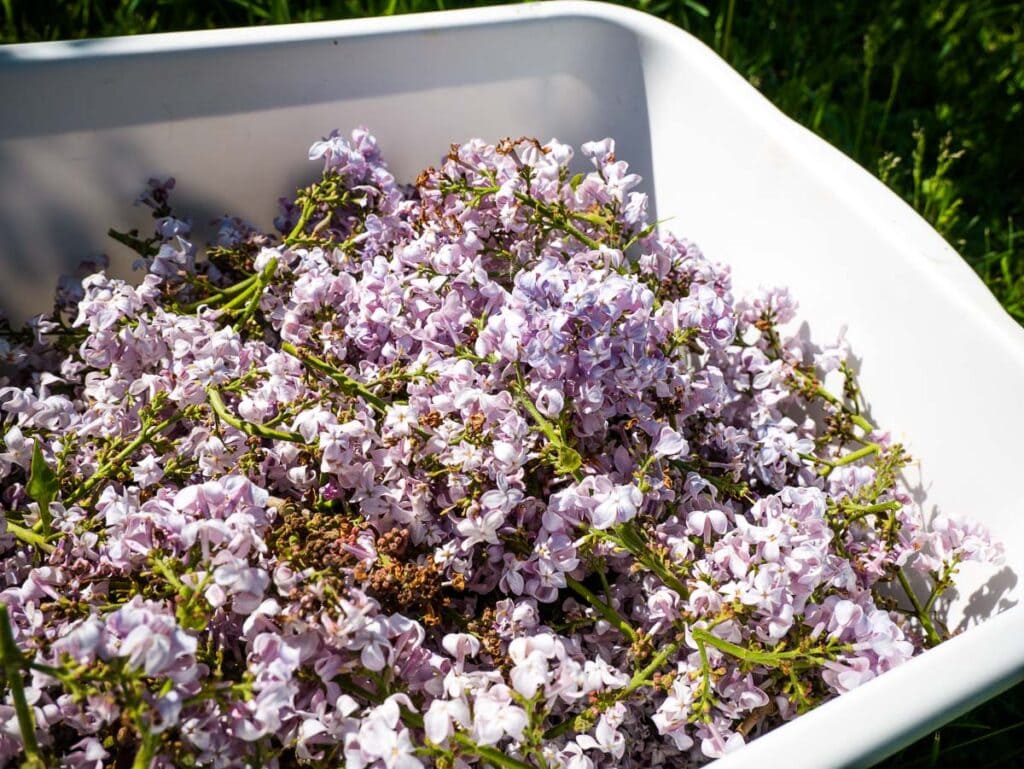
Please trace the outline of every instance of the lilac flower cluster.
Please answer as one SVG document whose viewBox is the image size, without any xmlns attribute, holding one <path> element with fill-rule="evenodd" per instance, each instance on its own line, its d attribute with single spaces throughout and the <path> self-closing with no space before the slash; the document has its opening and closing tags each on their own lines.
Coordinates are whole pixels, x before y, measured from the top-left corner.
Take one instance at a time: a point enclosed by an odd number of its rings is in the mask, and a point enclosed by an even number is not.
<svg viewBox="0 0 1024 769">
<path fill-rule="evenodd" d="M 977 525 L 944 517 L 928 530 L 897 481 L 907 453 L 867 420 L 842 340 L 819 353 L 788 331 L 796 303 L 783 288 L 735 298 L 728 269 L 707 259 L 694 244 L 647 223 L 647 198 L 609 139 L 581 146 L 589 170 L 572 174 L 573 148 L 529 139 L 466 142 L 406 188 L 396 183 L 368 132 L 315 142 L 309 156 L 324 161 L 323 176 L 283 204 L 275 235 L 229 217 L 202 253 L 168 203 L 171 185 L 154 181 L 140 201 L 154 210 L 155 234 L 114 233 L 137 252 L 147 275 L 136 286 L 98 272 L 61 283 L 54 312 L 4 336 L 3 356 L 14 363 L 0 389 L 4 434 L 0 455 L 0 652 L 7 692 L 0 704 L 0 766 L 268 767 L 580 769 L 698 765 L 908 659 L 948 635 L 932 609 L 964 560 L 998 560 L 1000 550 Z M 828 372 L 845 383 L 839 395 L 822 386 Z"/>
</svg>

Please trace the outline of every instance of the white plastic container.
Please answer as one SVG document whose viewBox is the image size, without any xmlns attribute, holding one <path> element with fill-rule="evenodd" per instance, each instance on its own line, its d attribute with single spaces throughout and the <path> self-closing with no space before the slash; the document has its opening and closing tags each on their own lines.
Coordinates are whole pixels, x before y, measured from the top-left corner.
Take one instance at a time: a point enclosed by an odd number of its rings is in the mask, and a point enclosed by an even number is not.
<svg viewBox="0 0 1024 769">
<path fill-rule="evenodd" d="M 987 523 L 1007 546 L 1007 566 L 966 571 L 949 620 L 965 634 L 781 728 L 715 764 L 717 768 L 865 766 L 1024 677 L 1024 618 L 1019 581 L 1024 569 L 1024 496 L 1017 485 L 1024 458 L 1024 335 L 959 256 L 899 198 L 846 157 L 785 117 L 698 40 L 657 19 L 618 7 L 578 2 L 554 2 L 384 19 L 0 47 L 0 305 L 17 319 L 48 308 L 55 279 L 84 256 L 107 250 L 119 272 L 126 272 L 132 256 L 105 237 L 107 227 L 144 226 L 147 213 L 130 205 L 149 176 L 177 176 L 176 206 L 202 222 L 228 212 L 268 225 L 276 199 L 319 170 L 303 160 L 310 142 L 336 128 L 367 125 L 375 134 L 399 179 L 439 159 L 453 140 L 528 135 L 574 142 L 613 136 L 621 156 L 646 178 L 659 218 L 698 242 L 711 257 L 731 264 L 739 288 L 765 283 L 791 285 L 817 341 L 830 342 L 845 323 L 875 420 L 904 440 L 922 468 L 909 479 L 927 516 L 938 510 L 969 514 Z"/>
</svg>

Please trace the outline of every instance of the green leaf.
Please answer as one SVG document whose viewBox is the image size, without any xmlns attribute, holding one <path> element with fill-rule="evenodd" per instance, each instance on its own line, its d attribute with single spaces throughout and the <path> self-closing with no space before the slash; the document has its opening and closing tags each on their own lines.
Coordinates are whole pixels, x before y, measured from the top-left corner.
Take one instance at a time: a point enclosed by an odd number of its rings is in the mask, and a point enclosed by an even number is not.
<svg viewBox="0 0 1024 769">
<path fill-rule="evenodd" d="M 46 462 L 41 449 L 38 439 L 34 444 L 29 480 L 26 490 L 30 498 L 37 502 L 39 506 L 40 519 L 45 534 L 50 534 L 50 520 L 49 505 L 56 496 L 59 490 L 59 481 L 57 476 Z"/>
</svg>

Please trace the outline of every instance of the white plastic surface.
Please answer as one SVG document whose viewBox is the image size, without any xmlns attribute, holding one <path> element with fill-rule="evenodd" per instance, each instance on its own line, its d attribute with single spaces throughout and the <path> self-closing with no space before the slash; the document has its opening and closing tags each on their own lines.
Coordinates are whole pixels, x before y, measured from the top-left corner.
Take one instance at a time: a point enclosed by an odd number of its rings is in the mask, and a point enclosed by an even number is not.
<svg viewBox="0 0 1024 769">
<path fill-rule="evenodd" d="M 145 225 L 145 212 L 130 205 L 148 177 L 175 175 L 177 206 L 201 222 L 229 212 L 269 226 L 276 200 L 319 170 L 303 159 L 310 142 L 334 129 L 366 124 L 375 134 L 400 180 L 437 161 L 454 140 L 526 135 L 580 142 L 606 136 L 617 138 L 617 154 L 645 176 L 659 218 L 699 243 L 711 258 L 732 264 L 736 286 L 791 285 L 816 341 L 830 342 L 845 323 L 875 420 L 904 440 L 922 468 L 910 478 L 923 511 L 967 513 L 987 523 L 1007 547 L 1007 566 L 967 571 L 950 616 L 966 633 L 715 763 L 720 769 L 864 766 L 1024 677 L 1024 608 L 1018 606 L 1024 562 L 1024 498 L 1017 485 L 1024 457 L 1024 335 L 959 256 L 903 202 L 853 162 L 779 113 L 710 50 L 684 32 L 646 15 L 597 3 L 555 2 L 384 19 L 0 47 L 0 304 L 16 319 L 48 308 L 55 278 L 85 256 L 107 250 L 117 271 L 126 274 L 132 255 L 105 237 L 106 228 Z"/>
</svg>

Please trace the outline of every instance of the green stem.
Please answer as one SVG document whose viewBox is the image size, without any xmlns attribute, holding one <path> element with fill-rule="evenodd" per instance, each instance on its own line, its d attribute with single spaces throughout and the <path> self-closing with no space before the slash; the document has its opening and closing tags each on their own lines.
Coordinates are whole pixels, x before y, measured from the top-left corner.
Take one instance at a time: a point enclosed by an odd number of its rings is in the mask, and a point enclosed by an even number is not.
<svg viewBox="0 0 1024 769">
<path fill-rule="evenodd" d="M 536 769 L 532 765 L 514 758 L 493 747 L 479 745 L 464 734 L 455 731 L 452 739 L 465 750 L 502 769 Z"/>
<path fill-rule="evenodd" d="M 234 321 L 236 328 L 241 329 L 258 307 L 264 290 L 271 281 L 278 265 L 278 259 L 271 258 L 260 273 L 257 280 L 249 290 L 235 298 L 242 298 L 248 295 L 248 300 L 239 316 Z"/>
<path fill-rule="evenodd" d="M 527 715 L 527 722 L 529 726 L 524 732 L 522 741 L 519 748 L 523 754 L 533 760 L 539 769 L 549 769 L 543 750 L 545 738 L 534 725 L 538 723 L 536 714 L 537 706 L 543 697 L 543 692 L 538 692 L 533 698 L 524 701 L 523 705 Z M 540 719 L 541 723 L 544 717 Z"/>
<path fill-rule="evenodd" d="M 575 592 L 582 597 L 611 624 L 617 628 L 631 643 L 635 643 L 638 637 L 637 633 L 622 615 L 610 605 L 606 603 L 579 581 L 570 576 L 566 575 L 567 585 Z"/>
<path fill-rule="evenodd" d="M 298 239 L 302 235 L 310 217 L 315 209 L 315 205 L 311 200 L 307 200 L 304 204 L 302 212 L 298 221 L 293 229 L 285 239 L 284 242 L 287 245 Z"/>
<path fill-rule="evenodd" d="M 229 412 L 218 390 L 210 386 L 206 391 L 209 404 L 217 416 L 226 423 L 250 436 L 275 440 L 281 440 L 296 443 L 304 444 L 305 440 L 300 434 L 278 430 L 249 422 L 241 419 Z"/>
<path fill-rule="evenodd" d="M 799 678 L 795 669 L 790 668 L 788 674 L 791 689 L 796 700 L 798 708 L 798 712 L 804 712 L 811 707 L 813 703 L 807 698 L 805 690 Z"/>
<path fill-rule="evenodd" d="M 254 273 L 247 276 L 238 282 L 229 286 L 219 289 L 217 293 L 227 296 L 233 296 L 245 290 L 251 284 L 258 279 L 260 273 Z"/>
<path fill-rule="evenodd" d="M 144 258 L 152 257 L 158 252 L 153 243 L 153 239 L 146 240 L 136 237 L 129 233 L 120 232 L 110 227 L 107 233 L 108 236 L 120 243 Z"/>
<path fill-rule="evenodd" d="M 702 628 L 692 628 L 691 633 L 696 642 L 706 644 L 749 664 L 761 665 L 776 668 L 786 662 L 794 663 L 805 662 L 815 665 L 828 660 L 828 656 L 824 654 L 817 654 L 810 651 L 795 650 L 775 652 L 758 651 L 745 648 L 721 638 Z"/>
<path fill-rule="evenodd" d="M 335 381 L 346 394 L 355 397 L 361 397 L 372 407 L 382 414 L 386 411 L 388 404 L 385 400 L 371 391 L 367 386 L 335 368 L 325 361 L 305 351 L 301 351 L 289 342 L 282 342 L 281 349 L 295 357 L 312 368 L 325 374 Z"/>
<path fill-rule="evenodd" d="M 858 413 L 849 407 L 839 398 L 828 391 L 810 375 L 796 368 L 793 372 L 807 384 L 813 385 L 813 393 L 819 397 L 845 412 L 850 418 L 852 422 L 863 430 L 867 434 L 874 432 L 875 428 L 871 423 Z"/>
<path fill-rule="evenodd" d="M 183 418 L 183 413 L 178 413 L 155 425 L 150 425 L 143 421 L 142 429 L 138 436 L 109 461 L 105 463 L 73 493 L 69 496 L 68 504 L 84 497 L 114 470 L 120 467 L 124 461 L 140 447 L 152 438 Z"/>
<path fill-rule="evenodd" d="M 837 467 L 849 464 L 881 451 L 881 446 L 876 443 L 868 443 L 868 444 L 840 458 L 830 462 L 827 466 L 819 470 L 818 474 L 826 477 Z"/>
<path fill-rule="evenodd" d="M 568 215 L 579 221 L 586 222 L 601 227 L 607 227 L 609 224 L 609 218 L 589 212 L 581 211 L 570 211 Z"/>
<path fill-rule="evenodd" d="M 602 587 L 606 602 L 610 604 L 612 600 L 611 592 L 611 588 L 604 569 L 603 567 L 596 570 L 596 573 L 601 581 Z"/>
<path fill-rule="evenodd" d="M 146 729 L 141 736 L 141 742 L 132 765 L 132 769 L 149 769 L 155 757 L 156 749 L 159 743 L 159 737 Z"/>
<path fill-rule="evenodd" d="M 21 677 L 23 657 L 15 642 L 6 605 L 0 602 L 0 665 L 11 692 L 15 712 L 18 723 L 26 759 L 23 766 L 27 768 L 44 767 L 36 737 L 33 715 L 27 703 Z"/>
<path fill-rule="evenodd" d="M 859 427 L 867 434 L 874 432 L 875 428 L 871 423 L 862 416 L 843 404 L 838 398 L 836 398 L 819 386 L 816 391 L 820 394 L 830 396 L 835 404 L 839 405 L 848 415 L 853 423 Z"/>
<path fill-rule="evenodd" d="M 536 424 L 539 430 L 548 438 L 549 442 L 557 447 L 563 444 L 563 438 L 561 434 L 550 422 L 547 418 L 542 415 L 524 389 L 516 386 L 515 391 L 518 396 L 520 401 Z"/>
<path fill-rule="evenodd" d="M 258 291 L 262 286 L 261 281 L 257 280 L 247 285 L 244 291 L 240 292 L 232 297 L 223 305 L 219 309 L 224 312 L 233 310 L 240 307 L 248 302 L 254 291 Z"/>
<path fill-rule="evenodd" d="M 852 505 L 843 509 L 853 512 L 847 516 L 846 523 L 848 524 L 873 514 L 896 511 L 903 507 L 901 502 L 895 500 L 869 505 Z"/>
<path fill-rule="evenodd" d="M 527 393 L 521 374 L 517 369 L 517 380 L 511 390 L 527 411 L 541 432 L 545 436 L 556 453 L 557 459 L 553 467 L 556 473 L 569 475 L 578 482 L 582 481 L 584 476 L 581 470 L 582 459 L 578 452 L 569 445 L 561 429 L 557 427 L 541 413 Z"/>
<path fill-rule="evenodd" d="M 635 673 L 625 687 L 614 692 L 614 698 L 602 704 L 601 710 L 605 709 L 615 703 L 625 699 L 638 689 L 649 683 L 650 679 L 679 648 L 681 642 L 673 642 L 662 648 L 646 667 Z M 554 739 L 564 734 L 572 728 L 575 719 L 570 717 L 553 726 L 545 732 L 544 737 L 549 740 Z"/>
<path fill-rule="evenodd" d="M 897 572 L 898 579 L 913 607 L 915 614 L 920 622 L 925 632 L 929 646 L 935 646 L 941 643 L 941 639 L 929 614 L 921 604 L 914 591 L 904 571 L 901 567 Z"/>
<path fill-rule="evenodd" d="M 677 641 L 664 646 L 645 668 L 635 674 L 625 688 L 619 691 L 623 698 L 647 683 L 651 676 L 660 669 L 663 664 L 677 651 L 682 642 Z"/>
<path fill-rule="evenodd" d="M 573 236 L 593 250 L 599 250 L 602 244 L 591 238 L 567 221 L 565 217 L 560 215 L 548 206 L 521 192 L 516 192 L 515 196 L 521 202 L 531 207 L 549 219 L 553 225 Z"/>
<path fill-rule="evenodd" d="M 651 551 L 647 543 L 641 534 L 632 523 L 624 523 L 600 534 L 629 552 L 643 565 L 651 571 L 668 587 L 675 591 L 684 599 L 688 597 L 689 591 L 682 581 L 671 572 L 658 555 Z"/>
<path fill-rule="evenodd" d="M 186 589 L 185 587 L 173 570 L 160 558 L 155 557 L 150 561 L 154 572 L 160 574 L 175 590 L 179 595 L 184 594 L 187 590 L 191 593 L 191 589 Z"/>
<path fill-rule="evenodd" d="M 706 720 L 709 715 L 714 704 L 714 694 L 712 673 L 705 643 L 699 635 L 693 634 L 701 662 L 701 686 L 697 701 L 699 705 L 698 714 L 701 718 Z"/>
<path fill-rule="evenodd" d="M 951 585 L 951 579 L 961 562 L 961 558 L 957 556 L 950 561 L 945 563 L 941 574 L 935 582 L 924 606 L 924 612 L 929 616 L 935 602 Z"/>
<path fill-rule="evenodd" d="M 37 548 L 47 553 L 52 553 L 54 550 L 54 546 L 50 544 L 44 536 L 30 529 L 25 528 L 11 521 L 9 519 L 6 523 L 7 530 L 18 539 L 26 544 Z"/>
<path fill-rule="evenodd" d="M 254 274 L 233 285 L 218 290 L 214 293 L 208 296 L 185 305 L 181 306 L 180 311 L 183 313 L 190 313 L 196 311 L 200 307 L 205 305 L 212 306 L 216 303 L 227 299 L 245 291 L 256 281 L 259 276 L 258 274 Z"/>
</svg>

